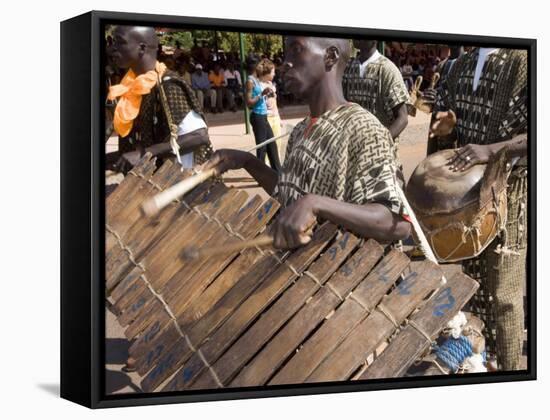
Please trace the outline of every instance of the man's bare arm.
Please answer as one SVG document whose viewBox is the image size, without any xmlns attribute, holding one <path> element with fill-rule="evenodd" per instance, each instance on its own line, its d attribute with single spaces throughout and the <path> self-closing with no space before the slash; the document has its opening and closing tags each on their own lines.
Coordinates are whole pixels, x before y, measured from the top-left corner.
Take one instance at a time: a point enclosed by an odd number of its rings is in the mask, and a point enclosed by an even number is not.
<svg viewBox="0 0 550 420">
<path fill-rule="evenodd" d="M 410 234 L 410 223 L 398 215 L 390 211 L 388 207 L 379 203 L 355 204 L 345 202 L 322 196 L 313 196 L 313 211 L 319 217 L 330 221 L 349 230 L 362 237 L 375 239 L 381 242 L 390 242 L 407 238 Z"/>
<path fill-rule="evenodd" d="M 223 149 L 216 151 L 203 168 L 206 169 L 216 167 L 220 174 L 230 170 L 239 169 L 244 168 L 270 196 L 273 192 L 278 180 L 277 172 L 272 169 L 263 162 L 250 153 L 244 151 L 232 149 Z"/>
<path fill-rule="evenodd" d="M 309 236 L 306 232 L 317 219 L 327 220 L 350 231 L 363 238 L 371 238 L 386 243 L 405 238 L 410 235 L 410 224 L 400 216 L 392 212 L 385 206 L 379 203 L 368 203 L 363 205 L 348 203 L 319 195 L 307 194 L 281 210 L 279 215 L 271 227 L 275 247 L 284 249 L 295 248 L 308 242 Z"/>
<path fill-rule="evenodd" d="M 397 138 L 406 127 L 408 123 L 408 115 L 406 103 L 401 103 L 392 109 L 394 117 L 394 121 L 388 128 L 393 139 Z"/>
</svg>

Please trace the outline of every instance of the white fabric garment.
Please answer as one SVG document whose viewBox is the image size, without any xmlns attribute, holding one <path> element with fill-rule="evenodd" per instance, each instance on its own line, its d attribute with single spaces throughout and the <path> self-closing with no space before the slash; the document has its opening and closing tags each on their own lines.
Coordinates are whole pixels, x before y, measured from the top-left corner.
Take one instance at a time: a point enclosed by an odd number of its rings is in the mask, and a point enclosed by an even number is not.
<svg viewBox="0 0 550 420">
<path fill-rule="evenodd" d="M 412 66 L 409 64 L 405 64 L 402 68 L 402 72 L 405 74 L 409 75 L 412 74 L 413 70 Z"/>
<path fill-rule="evenodd" d="M 487 56 L 499 50 L 496 48 L 479 48 L 478 60 L 476 66 L 473 83 L 473 90 L 476 92 L 479 81 Z"/>
<path fill-rule="evenodd" d="M 372 55 L 372 56 L 368 58 L 365 62 L 361 63 L 360 68 L 360 76 L 363 77 L 365 73 L 367 65 L 377 60 L 381 55 L 377 49 Z"/>
<path fill-rule="evenodd" d="M 224 73 L 224 84 L 226 87 L 227 83 L 227 79 L 231 79 L 233 78 L 237 79 L 239 85 L 242 85 L 240 73 L 237 71 L 236 70 L 232 72 L 229 70 L 225 70 Z"/>
<path fill-rule="evenodd" d="M 178 128 L 178 136 L 180 136 L 197 130 L 203 128 L 207 127 L 205 122 L 199 114 L 192 109 L 185 117 L 179 125 Z M 190 152 L 181 156 L 181 161 L 182 167 L 187 169 L 193 167 L 193 152 Z"/>
</svg>

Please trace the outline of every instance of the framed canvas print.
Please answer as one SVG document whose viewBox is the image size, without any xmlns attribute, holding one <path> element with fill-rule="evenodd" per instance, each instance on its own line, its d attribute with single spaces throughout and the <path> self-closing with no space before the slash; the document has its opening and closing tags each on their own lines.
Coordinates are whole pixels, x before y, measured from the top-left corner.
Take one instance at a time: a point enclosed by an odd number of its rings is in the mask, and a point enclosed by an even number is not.
<svg viewBox="0 0 550 420">
<path fill-rule="evenodd" d="M 92 12 L 61 22 L 62 364 L 61 396 L 91 408 L 536 379 L 536 329 L 535 198 L 536 40 L 524 39 L 105 12 Z"/>
</svg>

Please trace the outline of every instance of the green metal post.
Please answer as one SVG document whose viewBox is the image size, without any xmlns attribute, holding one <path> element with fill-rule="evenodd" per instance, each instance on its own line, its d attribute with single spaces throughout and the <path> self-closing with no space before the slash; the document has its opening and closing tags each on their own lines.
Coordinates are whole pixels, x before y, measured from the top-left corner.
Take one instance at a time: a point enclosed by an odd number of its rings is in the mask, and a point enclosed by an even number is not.
<svg viewBox="0 0 550 420">
<path fill-rule="evenodd" d="M 250 133 L 250 121 L 249 123 L 250 112 L 246 103 L 246 89 L 247 75 L 247 71 L 245 63 L 245 49 L 244 38 L 243 33 L 239 32 L 240 61 L 240 70 L 242 83 L 243 95 L 244 110 L 245 124 L 245 133 L 248 134 Z"/>
<path fill-rule="evenodd" d="M 378 49 L 381 55 L 385 55 L 385 42 L 383 41 L 379 41 L 378 44 Z"/>
</svg>

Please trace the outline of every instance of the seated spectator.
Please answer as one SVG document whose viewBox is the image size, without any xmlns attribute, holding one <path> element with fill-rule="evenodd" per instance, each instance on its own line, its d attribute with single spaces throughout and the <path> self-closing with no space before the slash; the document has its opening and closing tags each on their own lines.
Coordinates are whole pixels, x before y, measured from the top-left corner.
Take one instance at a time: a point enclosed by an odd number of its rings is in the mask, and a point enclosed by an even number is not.
<svg viewBox="0 0 550 420">
<path fill-rule="evenodd" d="M 408 59 L 403 66 L 401 68 L 401 72 L 406 85 L 407 85 L 407 89 L 410 91 L 412 89 L 413 83 L 413 68 Z"/>
<path fill-rule="evenodd" d="M 237 109 L 235 103 L 235 98 L 241 96 L 242 90 L 242 84 L 240 72 L 235 69 L 233 62 L 229 62 L 227 65 L 227 69 L 225 70 L 224 75 L 226 91 L 226 95 L 228 104 L 228 108 L 235 112 Z"/>
<path fill-rule="evenodd" d="M 418 68 L 417 67 L 418 75 L 423 75 L 424 73 L 424 69 L 426 65 L 425 59 L 423 58 L 422 57 L 419 61 Z"/>
<path fill-rule="evenodd" d="M 224 84 L 225 82 L 224 75 L 222 71 L 219 63 L 215 63 L 213 71 L 209 72 L 208 78 L 211 84 L 211 88 L 216 92 L 215 101 L 212 105 L 213 109 L 215 104 L 215 109 L 212 110 L 213 113 L 217 112 L 222 113 L 223 111 L 223 96 L 225 88 Z"/>
<path fill-rule="evenodd" d="M 202 109 L 206 111 L 204 104 L 204 98 L 206 94 L 209 99 L 211 107 L 215 106 L 216 102 L 216 91 L 211 88 L 211 83 L 201 64 L 197 64 L 195 67 L 195 72 L 191 75 L 192 87 L 196 94 L 200 105 Z"/>
</svg>

